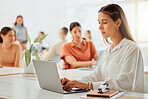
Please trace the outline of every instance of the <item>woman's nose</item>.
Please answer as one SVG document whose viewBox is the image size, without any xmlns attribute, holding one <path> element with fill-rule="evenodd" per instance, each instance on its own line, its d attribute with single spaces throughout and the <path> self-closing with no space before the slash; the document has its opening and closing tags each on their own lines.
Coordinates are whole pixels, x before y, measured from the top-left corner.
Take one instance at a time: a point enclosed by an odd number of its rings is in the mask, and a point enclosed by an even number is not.
<svg viewBox="0 0 148 99">
<path fill-rule="evenodd" d="M 103 30 L 103 27 L 100 23 L 99 28 L 99 30 Z"/>
<path fill-rule="evenodd" d="M 80 36 L 81 34 L 81 32 L 77 32 L 77 35 Z"/>
</svg>

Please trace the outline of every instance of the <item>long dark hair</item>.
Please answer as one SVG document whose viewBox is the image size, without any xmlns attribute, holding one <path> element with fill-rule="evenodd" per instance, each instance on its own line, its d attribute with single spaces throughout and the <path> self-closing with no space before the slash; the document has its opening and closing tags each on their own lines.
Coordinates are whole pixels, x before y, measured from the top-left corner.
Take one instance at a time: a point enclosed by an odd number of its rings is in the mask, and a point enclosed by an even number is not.
<svg viewBox="0 0 148 99">
<path fill-rule="evenodd" d="M 73 28 L 77 26 L 81 27 L 80 23 L 76 22 L 72 22 L 70 25 L 69 29 L 71 32 Z"/>
<path fill-rule="evenodd" d="M 131 34 L 128 23 L 127 24 L 127 20 L 125 14 L 123 10 L 119 5 L 115 4 L 109 4 L 107 5 L 102 7 L 98 12 L 98 13 L 101 12 L 110 16 L 110 19 L 111 17 L 114 22 L 118 20 L 116 19 L 121 19 L 122 22 L 121 23 L 120 28 L 119 26 L 119 30 L 124 38 L 125 36 L 126 38 L 135 42 L 134 39 Z M 106 39 L 105 39 L 107 43 L 109 43 L 110 44 L 108 40 Z"/>
<path fill-rule="evenodd" d="M 23 16 L 22 15 L 18 15 L 16 19 L 15 25 L 17 25 L 17 20 L 19 17 L 22 18 L 23 21 Z M 23 22 L 22 25 L 23 27 Z"/>
<path fill-rule="evenodd" d="M 3 27 L 0 32 L 0 43 L 3 43 L 3 39 L 1 38 L 1 34 L 6 35 L 9 31 L 14 30 L 12 28 L 8 27 Z"/>
</svg>

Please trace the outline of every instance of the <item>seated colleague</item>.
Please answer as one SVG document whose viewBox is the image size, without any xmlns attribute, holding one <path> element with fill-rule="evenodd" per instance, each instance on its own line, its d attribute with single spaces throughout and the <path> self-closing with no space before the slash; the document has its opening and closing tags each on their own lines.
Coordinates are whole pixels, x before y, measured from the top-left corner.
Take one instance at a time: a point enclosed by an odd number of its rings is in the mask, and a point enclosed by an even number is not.
<svg viewBox="0 0 148 99">
<path fill-rule="evenodd" d="M 101 58 L 99 62 L 97 67 L 93 73 L 87 76 L 81 78 L 81 81 L 73 80 L 69 80 L 66 78 L 61 79 L 61 81 L 64 87 L 64 89 L 69 90 L 74 87 L 75 87 L 83 89 L 96 89 L 105 82 L 109 82 L 109 88 L 111 89 L 115 89 L 121 91 L 127 91 L 140 92 L 144 92 L 144 73 L 143 60 L 142 55 L 140 49 L 135 42 L 130 32 L 129 27 L 127 23 L 125 15 L 122 9 L 119 5 L 115 4 L 109 4 L 109 5 L 102 7 L 99 11 L 98 20 L 100 25 L 99 26 L 99 31 L 100 29 L 102 35 L 106 40 L 108 43 L 107 38 L 109 38 L 110 37 L 113 43 L 110 45 L 112 46 L 107 49 L 106 49 Z"/>
<path fill-rule="evenodd" d="M 45 49 L 43 46 L 43 40 L 37 43 L 37 48 L 33 46 L 33 49 L 38 49 L 40 53 L 44 54 L 43 53 L 43 49 L 44 51 Z M 39 32 L 38 35 L 38 37 L 44 35 L 44 32 Z M 32 55 L 35 56 L 33 51 L 32 50 Z"/>
<path fill-rule="evenodd" d="M 49 48 L 49 49 L 46 53 L 45 58 L 44 56 L 44 60 L 47 60 L 52 58 L 57 55 L 61 56 L 59 55 L 61 55 L 61 51 L 62 47 L 65 43 L 67 43 L 66 37 L 68 32 L 68 29 L 66 27 L 62 27 L 64 28 L 61 28 L 59 35 L 60 39 L 62 40 L 60 41 Z"/>
<path fill-rule="evenodd" d="M 74 22 L 70 24 L 70 32 L 73 38 L 73 40 L 69 43 L 65 44 L 62 49 L 61 58 L 62 59 L 64 60 L 65 64 L 65 69 L 71 69 L 85 67 L 91 67 L 91 66 L 96 64 L 97 63 L 96 61 L 98 58 L 97 52 L 95 48 L 95 47 L 91 41 L 87 41 L 86 39 L 82 39 L 81 30 L 81 26 L 78 22 Z M 95 61 L 92 61 L 92 59 L 95 59 Z"/>
<path fill-rule="evenodd" d="M 1 29 L 0 36 L 0 66 L 8 66 L 15 67 L 19 67 L 19 63 L 21 54 L 21 47 L 17 44 L 14 43 L 15 35 L 14 30 L 9 27 L 4 27 Z"/>
<path fill-rule="evenodd" d="M 86 30 L 84 36 L 84 38 L 91 41 L 92 39 L 91 35 L 91 31 L 90 30 Z"/>
</svg>

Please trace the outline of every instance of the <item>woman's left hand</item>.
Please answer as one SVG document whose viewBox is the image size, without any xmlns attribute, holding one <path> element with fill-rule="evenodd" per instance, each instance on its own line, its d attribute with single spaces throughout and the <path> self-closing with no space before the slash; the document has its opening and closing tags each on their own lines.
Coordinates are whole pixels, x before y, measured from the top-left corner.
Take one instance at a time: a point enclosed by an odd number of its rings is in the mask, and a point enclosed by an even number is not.
<svg viewBox="0 0 148 99">
<path fill-rule="evenodd" d="M 68 82 L 64 85 L 63 84 L 64 90 L 70 90 L 75 87 L 75 88 L 86 89 L 87 89 L 89 85 L 87 84 L 89 83 L 83 83 L 76 80 L 71 80 Z"/>
</svg>

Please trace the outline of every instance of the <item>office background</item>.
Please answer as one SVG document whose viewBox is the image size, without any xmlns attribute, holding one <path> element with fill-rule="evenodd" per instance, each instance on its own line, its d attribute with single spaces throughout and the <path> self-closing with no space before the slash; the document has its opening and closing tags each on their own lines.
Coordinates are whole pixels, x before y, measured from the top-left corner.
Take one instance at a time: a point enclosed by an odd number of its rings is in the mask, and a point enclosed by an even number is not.
<svg viewBox="0 0 148 99">
<path fill-rule="evenodd" d="M 90 29 L 92 33 L 92 38 L 97 50 L 104 49 L 107 47 L 104 43 L 98 28 L 98 20 L 97 22 L 98 15 L 98 11 L 101 6 L 111 3 L 116 3 L 120 5 L 124 9 L 132 34 L 134 38 L 140 47 L 142 51 L 144 59 L 144 65 L 148 67 L 148 30 L 147 26 L 148 20 L 147 21 L 148 15 L 148 0 L 77 0 L 79 1 L 73 0 L 0 0 L 0 29 L 5 26 L 9 26 L 12 27 L 18 15 L 22 15 L 24 18 L 24 24 L 27 28 L 29 36 L 30 34 L 31 39 L 33 39 L 37 36 L 38 32 L 43 31 L 48 35 L 45 41 L 47 44 L 52 45 L 58 41 L 59 41 L 59 31 L 61 27 L 65 26 L 69 28 L 69 24 L 74 21 L 79 21 L 82 26 L 82 30 L 84 35 L 85 30 Z M 72 37 L 71 38 L 70 32 L 67 37 L 68 41 L 71 41 Z"/>
</svg>

